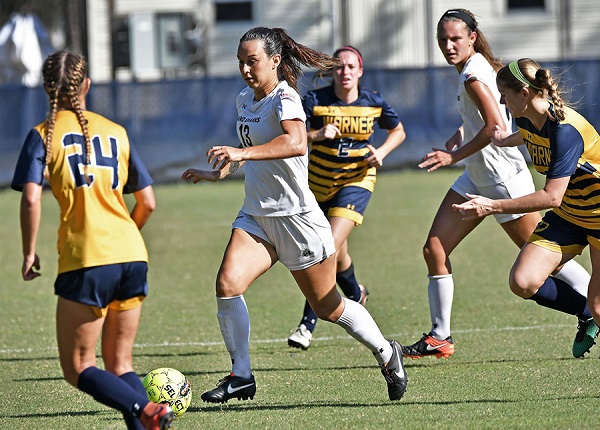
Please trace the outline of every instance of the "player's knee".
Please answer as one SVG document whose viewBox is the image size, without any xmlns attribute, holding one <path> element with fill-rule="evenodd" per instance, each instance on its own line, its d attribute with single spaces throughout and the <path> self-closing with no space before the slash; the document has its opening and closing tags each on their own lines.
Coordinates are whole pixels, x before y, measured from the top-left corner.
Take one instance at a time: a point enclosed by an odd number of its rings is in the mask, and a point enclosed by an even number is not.
<svg viewBox="0 0 600 430">
<path fill-rule="evenodd" d="M 439 242 L 434 240 L 433 239 L 428 237 L 424 245 L 423 246 L 423 254 L 426 259 L 434 257 L 442 251 L 442 248 Z"/>
<path fill-rule="evenodd" d="M 516 295 L 523 298 L 529 298 L 534 295 L 537 290 L 543 282 L 537 281 L 533 275 L 523 270 L 513 269 L 510 274 L 509 279 L 509 285 L 512 292 Z"/>
<path fill-rule="evenodd" d="M 241 295 L 244 291 L 240 288 L 241 280 L 239 274 L 236 274 L 230 271 L 220 271 L 216 281 L 216 295 L 219 297 L 233 297 Z"/>
<path fill-rule="evenodd" d="M 430 274 L 437 274 L 441 268 L 446 266 L 446 264 L 448 257 L 443 247 L 439 241 L 432 240 L 431 238 L 428 238 L 422 249 L 424 259 L 428 267 Z"/>
</svg>

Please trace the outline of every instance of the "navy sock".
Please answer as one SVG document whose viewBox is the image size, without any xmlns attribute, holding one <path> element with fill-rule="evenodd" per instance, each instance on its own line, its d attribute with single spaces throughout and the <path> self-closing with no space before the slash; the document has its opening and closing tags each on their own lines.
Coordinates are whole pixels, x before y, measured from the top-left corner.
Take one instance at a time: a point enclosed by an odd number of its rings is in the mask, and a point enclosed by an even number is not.
<svg viewBox="0 0 600 430">
<path fill-rule="evenodd" d="M 126 382 L 126 383 L 138 393 L 146 397 L 146 390 L 139 376 L 134 372 L 129 372 L 123 374 L 118 377 Z"/>
<path fill-rule="evenodd" d="M 301 323 L 305 325 L 308 330 L 312 333 L 314 331 L 318 318 L 316 314 L 310 305 L 308 301 L 305 301 L 305 304 L 303 316 Z"/>
<path fill-rule="evenodd" d="M 119 378 L 124 381 L 132 388 L 138 393 L 142 395 L 147 396 L 145 388 L 140 379 L 138 375 L 134 372 L 127 372 L 127 373 L 120 375 Z M 122 413 L 125 420 L 128 430 L 145 430 L 145 427 L 141 423 L 138 418 L 131 413 Z"/>
<path fill-rule="evenodd" d="M 351 263 L 349 267 L 345 270 L 341 272 L 336 272 L 336 282 L 340 287 L 346 297 L 354 301 L 360 301 L 361 295 L 360 288 L 355 276 L 353 263 Z"/>
<path fill-rule="evenodd" d="M 125 414 L 132 414 L 139 417 L 143 409 L 147 405 L 148 400 L 145 394 L 139 393 L 135 390 L 126 382 L 113 374 L 95 367 L 89 367 L 79 374 L 77 387 L 82 391 L 92 396 L 94 399 L 107 406 L 118 410 Z"/>
<path fill-rule="evenodd" d="M 535 301 L 539 305 L 573 315 L 577 315 L 581 319 L 587 319 L 591 318 L 591 314 L 587 306 L 587 299 L 562 280 L 554 277 L 548 277 L 544 283 L 534 295 L 530 299 Z"/>
</svg>

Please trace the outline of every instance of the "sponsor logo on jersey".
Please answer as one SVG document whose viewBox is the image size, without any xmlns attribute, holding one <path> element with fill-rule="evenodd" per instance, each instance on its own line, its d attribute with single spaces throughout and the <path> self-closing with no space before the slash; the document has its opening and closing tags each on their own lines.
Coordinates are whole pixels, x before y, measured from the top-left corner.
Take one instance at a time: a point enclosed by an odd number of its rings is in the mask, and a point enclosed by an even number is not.
<svg viewBox="0 0 600 430">
<path fill-rule="evenodd" d="M 288 93 L 280 93 L 280 98 L 281 100 L 286 99 L 294 101 L 296 100 L 296 96 L 295 98 L 294 94 Z"/>
<path fill-rule="evenodd" d="M 250 118 L 242 116 L 238 116 L 238 122 L 245 123 L 256 123 L 260 122 L 261 117 L 256 117 Z"/>
</svg>

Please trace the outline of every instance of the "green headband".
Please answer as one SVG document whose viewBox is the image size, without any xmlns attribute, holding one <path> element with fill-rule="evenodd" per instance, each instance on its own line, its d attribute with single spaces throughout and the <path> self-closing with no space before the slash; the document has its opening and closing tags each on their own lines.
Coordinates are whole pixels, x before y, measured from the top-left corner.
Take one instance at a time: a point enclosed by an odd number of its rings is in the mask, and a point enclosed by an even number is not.
<svg viewBox="0 0 600 430">
<path fill-rule="evenodd" d="M 542 89 L 534 85 L 524 76 L 519 67 L 518 62 L 519 61 L 514 61 L 510 63 L 509 64 L 509 69 L 514 77 L 524 84 L 532 88 L 539 90 L 541 90 Z"/>
</svg>

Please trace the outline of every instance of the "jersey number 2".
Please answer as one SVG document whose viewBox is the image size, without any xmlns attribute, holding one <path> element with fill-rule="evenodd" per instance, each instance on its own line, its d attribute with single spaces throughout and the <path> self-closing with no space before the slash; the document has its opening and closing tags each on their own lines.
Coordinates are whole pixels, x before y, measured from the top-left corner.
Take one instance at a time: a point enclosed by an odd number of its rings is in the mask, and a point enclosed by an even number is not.
<svg viewBox="0 0 600 430">
<path fill-rule="evenodd" d="M 78 145 L 77 152 L 71 154 L 67 156 L 69 166 L 73 178 L 77 188 L 84 186 L 91 186 L 94 181 L 94 175 L 88 173 L 89 183 L 85 180 L 84 171 L 84 166 L 86 155 L 86 147 L 83 135 L 79 134 L 68 134 L 63 137 L 63 147 Z M 110 146 L 110 152 L 107 156 L 103 152 L 100 137 L 96 136 L 92 140 L 93 149 L 90 159 L 90 166 L 95 167 L 107 168 L 112 170 L 112 189 L 117 188 L 119 184 L 118 173 L 118 147 L 117 140 L 112 137 L 109 138 Z"/>
</svg>

